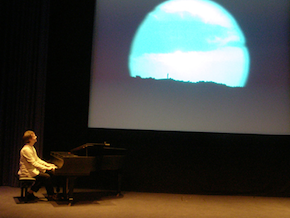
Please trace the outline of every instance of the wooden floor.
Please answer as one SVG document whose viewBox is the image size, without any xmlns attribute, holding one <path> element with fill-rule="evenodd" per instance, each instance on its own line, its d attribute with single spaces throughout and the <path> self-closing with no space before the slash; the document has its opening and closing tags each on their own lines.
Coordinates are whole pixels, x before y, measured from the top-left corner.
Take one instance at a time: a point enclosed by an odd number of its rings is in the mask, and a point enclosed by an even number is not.
<svg viewBox="0 0 290 218">
<path fill-rule="evenodd" d="M 198 195 L 173 194 L 153 193 L 123 192 L 121 196 L 116 197 L 113 193 L 94 190 L 77 189 L 75 193 L 75 202 L 70 208 L 65 201 L 53 202 L 45 201 L 44 195 L 46 190 L 42 189 L 36 195 L 40 197 L 40 201 L 33 203 L 18 204 L 17 199 L 20 195 L 20 189 L 12 187 L 0 186 L 0 218 L 47 218 L 45 217 L 54 218 L 68 217 L 87 218 L 85 217 L 116 218 L 120 217 L 129 218 L 155 218 L 159 217 L 166 218 L 245 218 L 290 218 L 290 198 L 268 197 L 236 196 L 220 196 Z"/>
</svg>

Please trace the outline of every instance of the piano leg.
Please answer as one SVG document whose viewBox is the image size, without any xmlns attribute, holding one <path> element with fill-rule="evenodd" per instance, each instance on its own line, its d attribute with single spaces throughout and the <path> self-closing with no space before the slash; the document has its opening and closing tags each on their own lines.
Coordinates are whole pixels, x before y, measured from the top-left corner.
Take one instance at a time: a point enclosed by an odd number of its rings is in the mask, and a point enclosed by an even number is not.
<svg viewBox="0 0 290 218">
<path fill-rule="evenodd" d="M 68 200 L 69 202 L 69 206 L 71 206 L 73 202 L 73 193 L 74 185 L 76 177 L 67 177 L 66 181 L 66 185 L 67 191 L 66 190 Z"/>
<path fill-rule="evenodd" d="M 58 182 L 57 180 L 57 185 L 56 190 L 58 195 L 60 191 L 60 185 L 62 188 L 62 192 L 61 199 L 70 201 L 69 202 L 70 207 L 71 206 L 73 202 L 73 194 L 75 182 L 75 179 L 78 177 L 70 176 L 60 176 Z"/>
<path fill-rule="evenodd" d="M 118 183 L 117 186 L 117 196 L 118 198 L 121 193 L 121 185 L 122 175 L 121 170 L 118 170 L 117 173 L 118 180 L 117 178 L 118 181 L 116 182 Z"/>
</svg>

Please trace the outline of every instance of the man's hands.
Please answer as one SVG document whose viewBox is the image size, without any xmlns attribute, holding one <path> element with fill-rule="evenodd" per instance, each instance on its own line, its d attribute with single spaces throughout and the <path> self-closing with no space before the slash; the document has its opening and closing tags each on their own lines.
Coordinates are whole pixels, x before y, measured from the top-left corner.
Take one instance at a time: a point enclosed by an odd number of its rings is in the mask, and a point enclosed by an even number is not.
<svg viewBox="0 0 290 218">
<path fill-rule="evenodd" d="M 55 171 L 55 169 L 59 168 L 57 166 L 53 164 L 49 164 L 48 170 L 51 171 Z"/>
</svg>

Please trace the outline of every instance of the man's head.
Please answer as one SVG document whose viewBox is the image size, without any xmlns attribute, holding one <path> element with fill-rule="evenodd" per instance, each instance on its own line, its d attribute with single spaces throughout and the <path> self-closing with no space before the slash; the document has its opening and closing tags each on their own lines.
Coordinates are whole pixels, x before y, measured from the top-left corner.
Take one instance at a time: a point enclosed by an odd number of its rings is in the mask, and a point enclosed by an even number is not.
<svg viewBox="0 0 290 218">
<path fill-rule="evenodd" d="M 37 137 L 34 131 L 29 130 L 25 132 L 23 136 L 23 139 L 24 143 L 37 142 Z"/>
</svg>

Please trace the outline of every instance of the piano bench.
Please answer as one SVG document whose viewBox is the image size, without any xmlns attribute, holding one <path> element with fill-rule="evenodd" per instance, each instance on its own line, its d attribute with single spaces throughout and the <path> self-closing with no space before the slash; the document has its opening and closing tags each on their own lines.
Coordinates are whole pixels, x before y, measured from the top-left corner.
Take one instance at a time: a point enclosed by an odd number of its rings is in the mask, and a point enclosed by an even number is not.
<svg viewBox="0 0 290 218">
<path fill-rule="evenodd" d="M 26 198 L 28 190 L 28 188 L 32 186 L 36 179 L 35 178 L 27 177 L 19 177 L 19 181 L 21 190 L 21 199 L 23 200 L 27 200 Z"/>
</svg>

